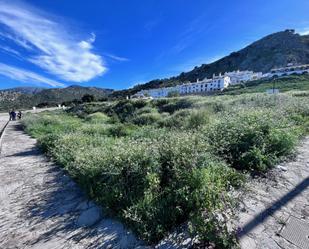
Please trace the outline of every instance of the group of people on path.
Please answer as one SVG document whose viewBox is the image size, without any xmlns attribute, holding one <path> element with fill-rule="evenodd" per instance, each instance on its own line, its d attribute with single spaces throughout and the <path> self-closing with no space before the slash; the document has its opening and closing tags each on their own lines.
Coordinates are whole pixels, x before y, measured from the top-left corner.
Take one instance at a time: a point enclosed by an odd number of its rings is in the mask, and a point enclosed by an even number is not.
<svg viewBox="0 0 309 249">
<path fill-rule="evenodd" d="M 22 113 L 21 111 L 15 112 L 15 110 L 13 110 L 9 112 L 9 115 L 10 119 L 8 120 L 13 121 L 17 120 L 16 119 L 16 117 L 19 121 L 22 117 Z"/>
</svg>

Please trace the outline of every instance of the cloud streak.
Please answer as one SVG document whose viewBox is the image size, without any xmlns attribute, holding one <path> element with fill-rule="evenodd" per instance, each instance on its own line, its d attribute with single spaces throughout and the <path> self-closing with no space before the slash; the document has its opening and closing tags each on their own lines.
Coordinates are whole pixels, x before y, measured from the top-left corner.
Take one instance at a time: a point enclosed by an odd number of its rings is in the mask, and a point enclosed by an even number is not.
<svg viewBox="0 0 309 249">
<path fill-rule="evenodd" d="M 101 56 L 93 52 L 93 44 L 95 41 L 95 36 L 92 32 L 90 38 L 85 40 L 78 40 L 73 38 L 72 32 L 62 25 L 45 14 L 24 4 L 22 5 L 2 0 L 0 0 L 0 24 L 4 25 L 7 32 L 0 34 L 8 39 L 14 41 L 17 45 L 21 46 L 29 52 L 28 61 L 43 69 L 47 72 L 65 81 L 82 82 L 88 81 L 103 74 L 106 70 Z"/>
<path fill-rule="evenodd" d="M 0 64 L 0 75 L 16 80 L 27 83 L 31 83 L 46 84 L 53 87 L 63 87 L 66 86 L 62 83 L 49 79 L 37 74 L 30 71 L 11 66 L 1 63 Z"/>
<path fill-rule="evenodd" d="M 105 57 L 106 56 L 112 59 L 113 60 L 121 62 L 126 62 L 130 60 L 130 59 L 123 57 L 122 57 L 115 55 L 107 53 L 105 53 Z"/>
<path fill-rule="evenodd" d="M 10 54 L 12 54 L 16 56 L 21 56 L 21 54 L 17 51 L 7 46 L 1 45 L 0 46 L 0 50 L 1 50 Z"/>
</svg>

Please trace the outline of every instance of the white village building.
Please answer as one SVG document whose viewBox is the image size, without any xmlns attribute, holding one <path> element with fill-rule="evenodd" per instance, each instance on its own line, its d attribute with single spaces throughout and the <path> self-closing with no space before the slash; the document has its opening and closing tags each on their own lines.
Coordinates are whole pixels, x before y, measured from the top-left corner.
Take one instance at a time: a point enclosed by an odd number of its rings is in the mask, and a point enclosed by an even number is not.
<svg viewBox="0 0 309 249">
<path fill-rule="evenodd" d="M 214 75 L 212 79 L 207 79 L 206 77 L 203 81 L 197 80 L 196 82 L 179 85 L 172 87 L 159 88 L 155 89 L 144 90 L 140 91 L 133 96 L 133 97 L 138 98 L 142 98 L 146 96 L 151 96 L 149 97 L 157 98 L 168 97 L 169 94 L 174 93 L 181 94 L 179 95 L 191 94 L 207 92 L 217 91 L 221 91 L 230 85 L 230 77 L 228 76 L 219 74 L 218 77 Z"/>
<path fill-rule="evenodd" d="M 293 67 L 293 64 L 289 64 L 287 67 L 272 69 L 270 73 L 267 74 L 267 77 L 271 78 L 272 77 L 279 77 L 286 76 L 294 74 L 302 74 L 309 73 L 309 64 L 299 65 L 294 65 Z"/>
<path fill-rule="evenodd" d="M 206 77 L 203 81 L 197 80 L 196 82 L 192 83 L 185 84 L 177 86 L 180 89 L 178 90 L 179 94 L 182 94 L 200 93 L 204 92 L 221 91 L 230 85 L 230 77 L 223 75 L 219 74 L 218 76 L 213 75 L 213 79 L 208 79 Z"/>
<path fill-rule="evenodd" d="M 225 75 L 230 77 L 231 81 L 230 84 L 233 85 L 234 85 L 246 82 L 260 79 L 263 77 L 263 73 L 261 72 L 245 71 L 241 71 L 237 70 L 237 71 L 230 72 L 226 72 Z"/>
<path fill-rule="evenodd" d="M 159 88 L 155 89 L 143 90 L 138 92 L 131 97 L 136 98 L 157 98 L 168 97 L 172 93 L 176 93 L 181 95 L 190 94 L 196 94 L 200 93 L 217 91 L 221 91 L 226 88 L 230 85 L 234 85 L 264 78 L 280 77 L 289 75 L 294 74 L 309 74 L 309 64 L 301 65 L 294 65 L 291 63 L 286 66 L 282 68 L 272 69 L 269 73 L 263 74 L 262 72 L 244 71 L 240 71 L 226 72 L 223 76 L 221 73 L 217 76 L 213 75 L 213 79 L 208 79 L 206 78 L 201 81 L 197 80 L 196 82 L 183 84 L 172 87 Z"/>
<path fill-rule="evenodd" d="M 196 94 L 206 92 L 221 91 L 226 88 L 230 85 L 234 85 L 239 84 L 243 82 L 246 82 L 259 79 L 263 77 L 263 74 L 260 72 L 257 73 L 252 71 L 241 71 L 237 70 L 239 71 L 227 72 L 223 75 L 221 73 L 217 76 L 215 75 L 210 79 L 197 80 L 196 82 L 179 85 L 172 87 L 159 88 L 155 89 L 143 90 L 137 93 L 132 97 L 137 98 L 144 98 L 145 96 L 149 96 L 153 98 L 157 98 L 166 97 L 172 93 L 177 93 L 181 95 L 190 94 Z"/>
</svg>

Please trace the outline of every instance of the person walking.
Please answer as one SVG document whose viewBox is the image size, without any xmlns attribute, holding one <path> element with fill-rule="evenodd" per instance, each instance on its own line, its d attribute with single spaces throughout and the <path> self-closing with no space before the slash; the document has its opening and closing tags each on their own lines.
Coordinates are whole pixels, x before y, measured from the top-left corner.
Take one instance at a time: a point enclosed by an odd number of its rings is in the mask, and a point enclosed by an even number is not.
<svg viewBox="0 0 309 249">
<path fill-rule="evenodd" d="M 17 115 L 18 120 L 21 120 L 22 116 L 22 112 L 20 110 Z"/>
<path fill-rule="evenodd" d="M 12 111 L 13 112 L 11 109 L 9 112 L 9 121 L 12 121 L 13 119 Z"/>
<path fill-rule="evenodd" d="M 12 114 L 12 120 L 15 121 L 16 121 L 16 113 L 13 109 Z"/>
</svg>

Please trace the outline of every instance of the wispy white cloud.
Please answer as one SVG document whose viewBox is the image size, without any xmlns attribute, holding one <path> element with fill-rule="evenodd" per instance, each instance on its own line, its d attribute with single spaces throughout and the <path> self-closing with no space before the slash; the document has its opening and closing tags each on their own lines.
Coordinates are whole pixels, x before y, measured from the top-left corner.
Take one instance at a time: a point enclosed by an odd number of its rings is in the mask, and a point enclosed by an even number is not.
<svg viewBox="0 0 309 249">
<path fill-rule="evenodd" d="M 0 50 L 4 51 L 10 54 L 12 54 L 16 56 L 21 56 L 21 54 L 17 51 L 16 50 L 4 45 L 0 45 Z"/>
<path fill-rule="evenodd" d="M 123 57 L 122 57 L 108 53 L 105 53 L 105 57 L 106 56 L 116 61 L 125 62 L 130 60 L 130 59 Z"/>
<path fill-rule="evenodd" d="M 25 40 L 18 37 L 14 35 L 4 32 L 1 32 L 0 30 L 0 37 L 10 40 L 14 42 L 18 45 L 28 50 L 33 50 L 33 47 L 26 41 Z"/>
<path fill-rule="evenodd" d="M 21 4 L 17 2 L 11 1 L 0 0 L 0 23 L 6 27 L 7 31 L 4 36 L 18 44 L 31 52 L 28 61 L 42 68 L 48 72 L 64 80 L 68 81 L 81 82 L 88 81 L 95 77 L 103 74 L 106 70 L 101 56 L 93 52 L 93 44 L 95 41 L 95 36 L 92 32 L 90 38 L 85 40 L 78 40 L 66 26 L 59 23 L 53 18 L 25 4 Z"/>
<path fill-rule="evenodd" d="M 47 78 L 33 72 L 15 67 L 0 63 L 0 75 L 16 80 L 27 83 L 31 83 L 46 84 L 53 87 L 64 87 L 65 85 L 61 83 Z"/>
</svg>

